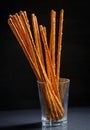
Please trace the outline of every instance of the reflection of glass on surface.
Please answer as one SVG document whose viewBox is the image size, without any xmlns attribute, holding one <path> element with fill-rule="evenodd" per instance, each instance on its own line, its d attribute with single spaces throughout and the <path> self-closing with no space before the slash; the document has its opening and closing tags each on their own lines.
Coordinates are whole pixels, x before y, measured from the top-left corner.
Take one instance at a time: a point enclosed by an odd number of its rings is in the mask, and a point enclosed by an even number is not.
<svg viewBox="0 0 90 130">
<path fill-rule="evenodd" d="M 55 127 L 42 127 L 42 130 L 68 130 L 68 126 L 57 126 Z"/>
</svg>

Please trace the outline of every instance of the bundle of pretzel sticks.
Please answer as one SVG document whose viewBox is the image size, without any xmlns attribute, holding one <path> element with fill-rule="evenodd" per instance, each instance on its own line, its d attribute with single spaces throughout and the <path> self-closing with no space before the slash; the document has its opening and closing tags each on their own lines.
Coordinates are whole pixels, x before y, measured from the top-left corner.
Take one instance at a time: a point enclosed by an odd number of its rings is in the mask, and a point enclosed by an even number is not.
<svg viewBox="0 0 90 130">
<path fill-rule="evenodd" d="M 57 120 L 62 118 L 64 115 L 64 109 L 62 103 L 58 85 L 60 81 L 60 66 L 62 39 L 63 23 L 63 19 L 64 11 L 62 8 L 60 11 L 59 23 L 58 32 L 58 36 L 57 36 L 56 31 L 56 11 L 52 10 L 51 10 L 50 14 L 51 18 L 50 37 L 49 41 L 48 43 L 47 35 L 47 31 L 45 26 L 37 24 L 39 23 L 35 14 L 31 14 L 32 26 L 32 30 L 31 27 L 26 11 L 21 11 L 18 13 L 13 14 L 15 15 L 9 15 L 8 22 L 9 25 L 11 29 L 19 43 L 25 54 L 29 62 L 38 81 L 42 82 L 46 82 L 47 84 L 46 86 L 42 87 L 42 90 L 44 98 L 46 108 L 47 112 L 47 119 L 53 120 Z M 58 37 L 57 43 L 56 42 L 56 36 Z M 56 49 L 56 44 L 57 44 L 57 48 Z"/>
</svg>

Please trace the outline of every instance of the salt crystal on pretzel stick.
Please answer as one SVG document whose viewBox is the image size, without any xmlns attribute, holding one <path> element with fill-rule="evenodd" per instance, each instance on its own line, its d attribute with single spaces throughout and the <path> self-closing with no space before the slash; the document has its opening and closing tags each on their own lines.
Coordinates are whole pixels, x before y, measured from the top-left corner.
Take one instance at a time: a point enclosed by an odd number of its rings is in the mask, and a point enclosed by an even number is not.
<svg viewBox="0 0 90 130">
<path fill-rule="evenodd" d="M 63 26 L 63 22 L 64 10 L 62 9 L 61 8 L 60 13 L 59 26 L 59 31 L 58 40 L 58 44 L 57 57 L 57 61 L 56 74 L 57 83 L 59 83 L 60 73 L 60 65 L 61 57 L 61 53 L 62 39 L 62 34 Z"/>
</svg>

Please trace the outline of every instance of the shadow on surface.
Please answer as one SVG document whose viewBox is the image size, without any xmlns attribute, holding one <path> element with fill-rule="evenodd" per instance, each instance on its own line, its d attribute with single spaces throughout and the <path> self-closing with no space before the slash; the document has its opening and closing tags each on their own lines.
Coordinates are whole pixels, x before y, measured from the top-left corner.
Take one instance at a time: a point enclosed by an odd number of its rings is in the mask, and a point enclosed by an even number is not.
<svg viewBox="0 0 90 130">
<path fill-rule="evenodd" d="M 37 123 L 28 124 L 20 125 L 12 126 L 4 127 L 0 128 L 0 130 L 41 130 L 42 129 L 42 125 L 41 122 L 37 122 Z"/>
<path fill-rule="evenodd" d="M 0 130 L 68 130 L 68 127 L 61 126 L 53 127 L 42 127 L 42 126 L 41 122 L 37 122 L 37 123 L 28 124 L 22 125 L 12 126 L 4 127 L 0 128 Z"/>
</svg>

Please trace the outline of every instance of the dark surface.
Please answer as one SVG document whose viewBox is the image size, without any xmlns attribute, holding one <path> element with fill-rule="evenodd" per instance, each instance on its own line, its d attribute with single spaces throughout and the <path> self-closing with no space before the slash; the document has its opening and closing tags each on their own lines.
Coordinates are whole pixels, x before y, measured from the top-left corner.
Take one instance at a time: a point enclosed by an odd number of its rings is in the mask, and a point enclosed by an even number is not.
<svg viewBox="0 0 90 130">
<path fill-rule="evenodd" d="M 31 13 L 35 13 L 37 16 L 39 24 L 42 24 L 46 26 L 49 35 L 50 25 L 50 10 L 52 9 L 56 10 L 57 14 L 57 18 L 59 15 L 59 11 L 62 7 L 65 11 L 64 20 L 63 41 L 62 47 L 61 68 L 61 77 L 65 77 L 70 78 L 70 87 L 69 106 L 90 106 L 90 7 L 89 0 L 6 0 L 8 1 L 4 0 L 0 2 L 0 110 L 24 109 L 39 108 L 39 102 L 37 86 L 36 79 L 34 74 L 23 52 L 11 30 L 7 23 L 7 20 L 9 16 L 9 14 L 13 14 L 20 11 L 21 10 L 26 10 L 28 14 L 28 16 L 31 22 Z"/>
<path fill-rule="evenodd" d="M 68 113 L 68 122 L 67 127 L 60 127 L 62 126 L 47 128 L 42 128 L 41 123 L 41 122 L 40 118 L 41 114 L 40 110 L 24 110 L 8 111 L 1 111 L 0 114 L 0 129 L 9 130 L 9 129 L 12 130 L 90 130 L 90 107 L 84 108 L 84 107 L 82 108 L 69 108 Z"/>
</svg>

